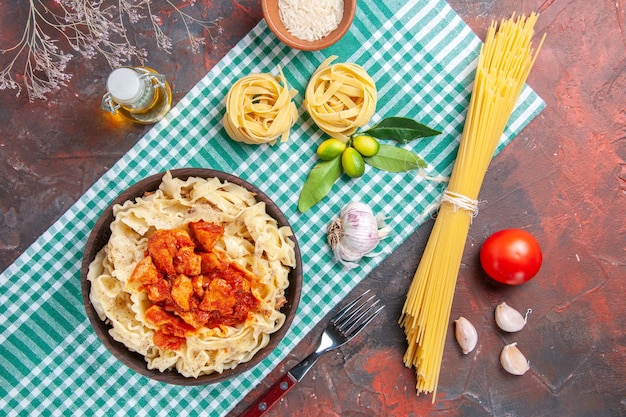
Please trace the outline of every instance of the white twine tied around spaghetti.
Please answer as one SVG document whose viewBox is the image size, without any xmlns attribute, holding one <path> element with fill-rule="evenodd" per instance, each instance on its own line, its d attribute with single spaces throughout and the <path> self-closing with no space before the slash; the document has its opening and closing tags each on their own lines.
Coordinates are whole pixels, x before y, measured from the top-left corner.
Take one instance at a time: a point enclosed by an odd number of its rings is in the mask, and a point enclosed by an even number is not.
<svg viewBox="0 0 626 417">
<path fill-rule="evenodd" d="M 456 212 L 459 209 L 467 211 L 471 213 L 472 218 L 478 215 L 479 201 L 470 198 L 466 196 L 456 192 L 446 189 L 443 194 L 442 198 L 441 203 L 447 202 L 451 204 Z"/>
</svg>

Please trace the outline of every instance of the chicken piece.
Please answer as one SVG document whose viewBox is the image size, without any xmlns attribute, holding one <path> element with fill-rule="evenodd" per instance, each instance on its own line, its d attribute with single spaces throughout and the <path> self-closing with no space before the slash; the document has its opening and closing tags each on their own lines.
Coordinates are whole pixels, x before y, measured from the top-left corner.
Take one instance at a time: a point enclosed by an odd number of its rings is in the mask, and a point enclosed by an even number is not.
<svg viewBox="0 0 626 417">
<path fill-rule="evenodd" d="M 215 246 L 216 242 L 220 239 L 224 232 L 223 226 L 213 223 L 211 223 L 201 220 L 199 221 L 189 223 L 189 227 L 200 247 L 206 252 L 211 252 Z"/>
<path fill-rule="evenodd" d="M 153 262 L 151 257 L 147 256 L 139 262 L 137 264 L 127 283 L 127 288 L 132 291 L 139 291 L 144 286 L 157 283 L 159 279 L 159 273 Z"/>
<path fill-rule="evenodd" d="M 279 310 L 287 303 L 287 299 L 283 296 L 281 296 L 276 298 L 274 309 Z"/>
<path fill-rule="evenodd" d="M 199 275 L 201 273 L 202 257 L 195 253 L 195 248 L 190 246 L 186 246 L 180 248 L 175 256 L 174 255 L 173 263 L 176 273 L 191 276 Z"/>
<path fill-rule="evenodd" d="M 164 350 L 178 350 L 184 345 L 186 341 L 186 337 L 180 337 L 164 333 L 163 331 L 157 330 L 153 335 L 153 343 L 158 347 Z"/>
<path fill-rule="evenodd" d="M 172 316 L 166 312 L 163 308 L 157 305 L 151 305 L 145 312 L 145 318 L 147 322 L 155 326 L 160 326 L 171 322 Z"/>
<path fill-rule="evenodd" d="M 188 324 L 196 329 L 198 329 L 205 325 L 210 318 L 210 313 L 202 310 L 197 310 L 193 311 L 176 312 L 177 315 Z"/>
<path fill-rule="evenodd" d="M 150 284 L 145 286 L 146 292 L 147 290 L 148 299 L 155 303 L 166 301 L 170 296 L 170 286 L 168 281 L 164 279 L 160 279 L 154 284 Z"/>
<path fill-rule="evenodd" d="M 145 312 L 145 316 L 146 322 L 158 327 L 161 332 L 168 335 L 172 335 L 184 338 L 186 334 L 195 331 L 195 329 L 184 321 L 181 318 L 169 313 L 160 306 L 155 304 L 148 308 Z"/>
<path fill-rule="evenodd" d="M 199 306 L 200 309 L 206 311 L 217 311 L 223 316 L 232 314 L 233 308 L 236 304 L 237 301 L 235 295 L 232 291 L 230 286 L 226 280 L 219 278 L 215 278 L 210 283 Z"/>
<path fill-rule="evenodd" d="M 201 275 L 191 277 L 193 290 L 195 294 L 196 295 L 202 298 L 205 292 L 204 283 L 204 277 Z"/>
<path fill-rule="evenodd" d="M 190 300 L 193 293 L 194 292 L 192 282 L 190 278 L 183 274 L 179 274 L 175 279 L 172 285 L 171 293 L 171 297 L 178 307 L 187 312 L 190 308 Z"/>
<path fill-rule="evenodd" d="M 218 257 L 216 253 L 212 252 L 208 253 L 200 253 L 201 259 L 201 273 L 207 273 L 213 271 L 221 271 L 225 269 L 228 265 L 228 264 L 224 262 Z"/>
<path fill-rule="evenodd" d="M 176 272 L 174 266 L 174 258 L 180 249 L 186 247 L 194 247 L 194 243 L 187 231 L 180 229 L 174 229 L 172 230 L 157 230 L 148 238 L 148 253 L 157 268 L 162 271 L 169 277 L 175 276 Z"/>
<path fill-rule="evenodd" d="M 232 285 L 235 289 L 242 290 L 245 292 L 249 292 L 251 289 L 252 283 L 251 285 L 252 280 L 257 279 L 254 275 L 241 266 L 234 262 L 229 265 L 229 279 Z"/>
<path fill-rule="evenodd" d="M 238 291 L 237 294 L 238 299 L 237 303 L 234 308 L 232 315 L 228 317 L 228 320 L 225 320 L 225 324 L 229 325 L 233 325 L 239 323 L 244 322 L 246 319 L 250 310 L 258 306 L 258 301 L 252 293 L 248 292 Z"/>
</svg>

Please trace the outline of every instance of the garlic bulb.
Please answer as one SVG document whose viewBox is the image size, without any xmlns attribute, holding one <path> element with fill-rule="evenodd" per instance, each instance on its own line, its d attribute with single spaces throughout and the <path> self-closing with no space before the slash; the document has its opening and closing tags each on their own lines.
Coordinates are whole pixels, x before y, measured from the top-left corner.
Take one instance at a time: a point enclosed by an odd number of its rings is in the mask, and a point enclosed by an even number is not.
<svg viewBox="0 0 626 417">
<path fill-rule="evenodd" d="M 461 348 L 463 353 L 467 354 L 475 348 L 477 344 L 477 332 L 475 328 L 470 321 L 465 318 L 461 316 L 459 319 L 455 320 L 455 336 L 457 341 Z"/>
<path fill-rule="evenodd" d="M 364 256 L 376 256 L 377 254 L 371 253 L 376 247 L 381 239 L 385 238 L 389 234 L 390 230 L 384 223 L 384 219 L 379 216 L 375 216 L 368 205 L 360 202 L 349 202 L 342 210 L 339 217 L 332 222 L 328 228 L 328 242 L 334 254 L 334 258 L 348 268 L 353 268 L 357 266 L 357 262 L 361 260 Z"/>
<path fill-rule="evenodd" d="M 524 318 L 520 312 L 506 304 L 506 302 L 503 302 L 497 306 L 495 310 L 495 320 L 499 328 L 507 332 L 516 332 L 522 330 L 526 324 L 528 315 L 533 310 L 528 309 Z"/>
<path fill-rule="evenodd" d="M 530 368 L 529 363 L 525 357 L 517 347 L 517 343 L 512 343 L 504 347 L 500 355 L 500 361 L 504 369 L 508 372 L 514 375 L 522 375 L 526 373 Z"/>
</svg>

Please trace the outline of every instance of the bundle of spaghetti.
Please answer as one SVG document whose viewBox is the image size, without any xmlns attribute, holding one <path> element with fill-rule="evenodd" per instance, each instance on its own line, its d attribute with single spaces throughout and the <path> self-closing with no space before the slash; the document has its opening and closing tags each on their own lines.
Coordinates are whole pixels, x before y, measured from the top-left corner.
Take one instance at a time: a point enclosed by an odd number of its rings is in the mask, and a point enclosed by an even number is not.
<svg viewBox="0 0 626 417">
<path fill-rule="evenodd" d="M 279 67 L 280 75 L 274 76 L 265 73 L 248 75 L 238 80 L 231 88 L 226 97 L 226 112 L 223 119 L 224 126 L 227 133 L 233 140 L 249 144 L 275 143 L 277 138 L 281 137 L 281 142 L 287 141 L 290 129 L 297 119 L 298 113 L 292 99 L 297 93 L 295 89 L 290 90 L 282 71 Z"/>
<path fill-rule="evenodd" d="M 408 367 L 415 366 L 417 377 L 417 393 L 432 393 L 434 403 L 438 383 L 447 331 L 455 288 L 466 240 L 473 216 L 477 213 L 477 200 L 483 180 L 490 162 L 543 41 L 534 51 L 531 40 L 534 33 L 534 25 L 538 16 L 533 13 L 529 16 L 512 17 L 490 26 L 479 56 L 472 95 L 457 157 L 447 189 L 444 193 L 436 220 L 408 293 L 399 322 L 404 328 L 408 343 L 403 363 Z"/>
</svg>

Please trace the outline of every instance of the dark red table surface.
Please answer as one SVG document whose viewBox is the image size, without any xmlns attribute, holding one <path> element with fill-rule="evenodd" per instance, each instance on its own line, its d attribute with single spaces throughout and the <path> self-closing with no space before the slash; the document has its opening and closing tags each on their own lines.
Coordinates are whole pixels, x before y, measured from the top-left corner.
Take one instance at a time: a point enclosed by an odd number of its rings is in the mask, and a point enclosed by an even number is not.
<svg viewBox="0 0 626 417">
<path fill-rule="evenodd" d="M 403 367 L 404 333 L 396 323 L 432 223 L 425 224 L 360 284 L 356 291 L 371 287 L 388 305 L 380 318 L 352 343 L 321 358 L 304 380 L 267 414 L 275 416 L 626 416 L 626 220 L 626 4 L 625 0 L 515 1 L 450 0 L 451 6 L 482 39 L 490 22 L 518 13 L 541 12 L 536 30 L 548 36 L 528 81 L 546 102 L 546 108 L 492 163 L 479 198 L 486 201 L 470 230 L 456 291 L 451 317 L 466 316 L 482 328 L 476 353 L 463 357 L 453 339 L 453 326 L 448 335 L 437 399 L 432 405 L 430 395 L 415 396 L 415 371 Z M 15 91 L 0 91 L 0 270 L 6 268 L 63 213 L 150 128 L 137 125 L 113 125 L 99 108 L 105 80 L 110 70 L 103 58 L 89 59 L 76 58 L 67 69 L 74 76 L 67 87 L 48 95 L 48 100 L 29 103 L 25 94 L 15 98 Z M 229 49 L 263 18 L 259 1 L 198 0 L 192 11 L 202 8 L 205 18 L 222 18 L 202 54 L 191 53 L 182 25 L 167 26 L 175 42 L 171 55 L 158 51 L 149 37 L 136 37 L 149 50 L 148 64 L 168 76 L 177 102 Z M 544 264 L 537 278 L 521 287 L 505 287 L 490 282 L 479 266 L 478 255 L 481 244 L 492 232 L 513 226 L 533 232 L 544 249 Z M 313 349 L 325 320 L 257 387 L 232 411 L 234 416 Z M 504 334 L 489 326 L 495 306 L 503 300 L 523 310 L 533 308 L 527 328 L 517 335 Z M 0 2 L 0 49 L 10 46 L 21 32 L 28 2 Z M 531 371 L 519 378 L 502 371 L 497 358 L 503 344 L 517 341 L 531 363 Z M 138 30 L 150 36 L 148 25 Z"/>
</svg>

